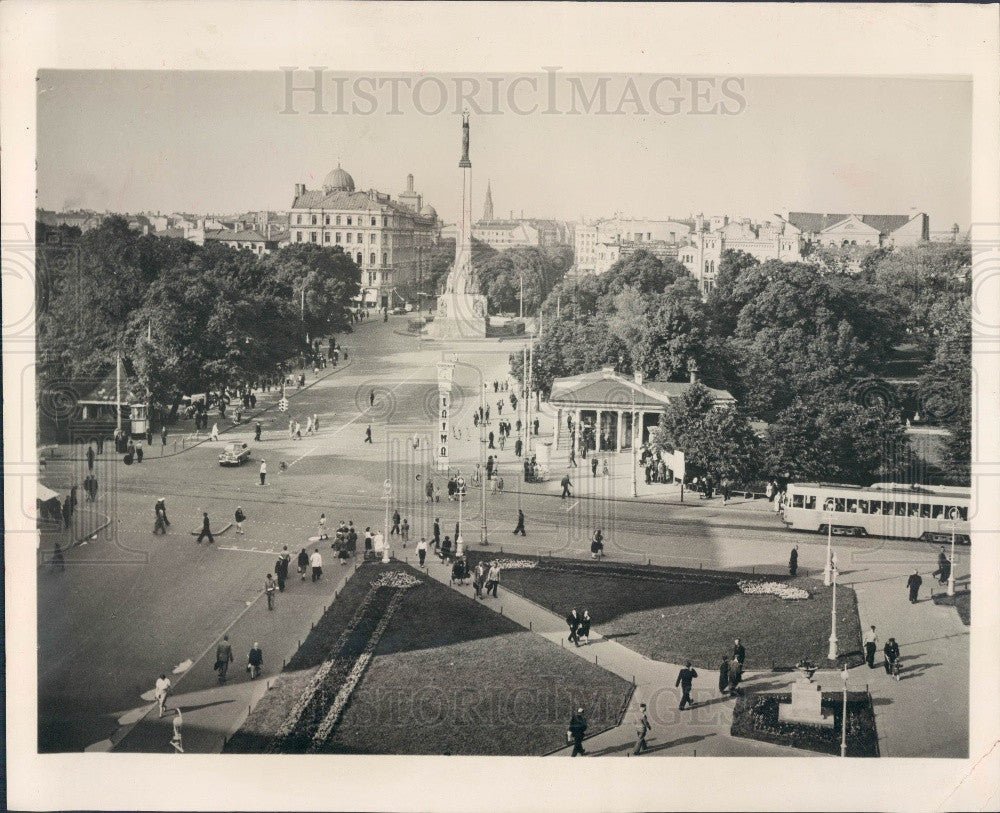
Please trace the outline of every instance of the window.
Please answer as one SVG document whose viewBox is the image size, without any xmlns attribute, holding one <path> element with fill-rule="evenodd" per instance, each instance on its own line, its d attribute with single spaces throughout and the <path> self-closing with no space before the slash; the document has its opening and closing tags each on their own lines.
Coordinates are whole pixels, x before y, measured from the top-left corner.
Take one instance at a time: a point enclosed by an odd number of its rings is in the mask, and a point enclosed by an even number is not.
<svg viewBox="0 0 1000 813">
<path fill-rule="evenodd" d="M 931 506 L 927 504 L 920 505 L 920 517 L 927 519 L 931 518 Z"/>
<path fill-rule="evenodd" d="M 803 495 L 799 494 L 794 494 L 792 500 L 792 508 L 802 508 L 803 506 L 804 499 Z"/>
<path fill-rule="evenodd" d="M 834 503 L 834 512 L 845 512 L 846 508 L 846 502 L 845 498 L 835 498 Z"/>
<path fill-rule="evenodd" d="M 335 235 L 335 243 L 339 245 L 342 241 L 342 237 L 341 232 L 337 232 Z"/>
<path fill-rule="evenodd" d="M 931 507 L 932 519 L 944 519 L 944 508 L 941 504 L 936 504 Z"/>
<path fill-rule="evenodd" d="M 302 222 L 302 218 L 301 214 L 297 214 L 296 217 L 296 224 L 300 226 Z"/>
<path fill-rule="evenodd" d="M 383 266 L 387 265 L 388 263 L 388 256 L 387 252 L 383 252 L 382 257 L 382 262 Z"/>
<path fill-rule="evenodd" d="M 311 218 L 311 225 L 317 225 L 317 219 L 316 215 L 312 215 Z"/>
<path fill-rule="evenodd" d="M 851 498 L 852 499 L 847 499 L 846 503 L 848 512 L 857 513 L 859 509 L 858 506 L 858 500 Z"/>
<path fill-rule="evenodd" d="M 330 233 L 328 232 L 324 232 L 324 243 L 329 243 L 330 241 Z"/>
<path fill-rule="evenodd" d="M 346 242 L 351 244 L 352 240 L 353 234 L 349 232 L 346 235 Z"/>
<path fill-rule="evenodd" d="M 330 225 L 330 216 L 328 215 L 326 215 L 324 219 L 325 226 L 326 225 Z"/>
<path fill-rule="evenodd" d="M 341 225 L 342 221 L 341 215 L 337 215 L 335 219 L 335 222 L 337 226 Z"/>
<path fill-rule="evenodd" d="M 377 223 L 376 217 L 372 216 L 370 225 L 374 227 L 375 225 L 376 227 Z"/>
<path fill-rule="evenodd" d="M 376 256 L 375 252 L 370 254 L 370 258 L 369 262 L 371 266 L 376 264 Z"/>
<path fill-rule="evenodd" d="M 908 512 L 907 511 L 907 504 L 904 502 L 896 502 L 894 505 L 894 516 L 906 516 Z"/>
<path fill-rule="evenodd" d="M 376 232 L 372 232 L 371 234 L 370 232 L 370 242 L 372 243 L 376 243 L 377 241 L 377 234 Z"/>
<path fill-rule="evenodd" d="M 352 216 L 347 216 L 347 221 L 346 221 L 348 226 L 352 225 Z"/>
<path fill-rule="evenodd" d="M 356 256 L 356 264 L 360 267 L 363 263 L 363 256 L 361 252 L 358 252 Z"/>
<path fill-rule="evenodd" d="M 388 217 L 384 216 L 383 215 L 382 222 L 383 227 L 387 227 L 388 223 Z"/>
<path fill-rule="evenodd" d="M 301 231 L 296 231 L 296 242 L 302 242 L 303 240 L 303 235 Z"/>
<path fill-rule="evenodd" d="M 313 231 L 314 232 L 310 232 L 310 239 L 312 243 L 316 243 L 317 241 L 317 232 Z"/>
<path fill-rule="evenodd" d="M 363 243 L 363 233 L 358 232 L 360 233 L 357 233 L 357 241 L 359 244 Z"/>
<path fill-rule="evenodd" d="M 805 495 L 804 502 L 804 508 L 814 510 L 816 507 L 816 502 L 817 498 L 816 495 Z"/>
</svg>

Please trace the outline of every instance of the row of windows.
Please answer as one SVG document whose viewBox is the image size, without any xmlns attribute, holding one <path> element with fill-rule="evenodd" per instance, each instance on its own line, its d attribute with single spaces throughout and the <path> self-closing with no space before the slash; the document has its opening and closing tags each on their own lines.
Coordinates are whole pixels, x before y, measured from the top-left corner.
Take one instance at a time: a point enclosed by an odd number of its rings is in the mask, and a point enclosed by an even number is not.
<svg viewBox="0 0 1000 813">
<path fill-rule="evenodd" d="M 303 218 L 306 217 L 310 218 L 308 225 L 319 225 L 318 222 L 319 215 L 314 214 L 308 215 L 304 215 L 300 213 L 296 215 L 296 225 L 304 225 Z M 346 225 L 350 226 L 354 224 L 354 216 L 346 215 Z M 374 216 L 370 216 L 370 226 L 374 227 L 378 225 L 378 218 Z M 335 225 L 342 225 L 342 214 L 334 216 L 335 221 Z M 331 225 L 331 215 L 324 215 L 324 225 Z M 356 219 L 359 226 L 363 225 L 364 216 L 358 215 Z M 388 226 L 388 217 L 382 216 L 382 227 Z"/>
<path fill-rule="evenodd" d="M 827 511 L 935 519 L 951 519 L 954 511 L 957 519 L 964 521 L 969 517 L 967 507 L 940 504 L 914 503 L 899 501 L 886 501 L 849 498 L 828 498 L 823 503 L 822 510 Z M 817 509 L 817 495 L 794 494 L 792 498 L 792 508 Z"/>
<path fill-rule="evenodd" d="M 355 233 L 347 232 L 346 235 L 340 232 L 333 233 L 329 232 L 323 232 L 323 242 L 327 244 L 331 243 L 331 233 L 333 236 L 333 242 L 337 244 L 344 242 L 343 238 L 346 236 L 346 243 L 350 244 L 355 242 L 361 245 L 364 241 L 364 234 L 360 232 L 356 234 L 356 242 L 355 239 Z M 318 232 L 309 232 L 309 238 L 310 242 L 319 242 L 318 236 Z M 296 242 L 303 242 L 305 232 L 301 231 L 296 231 Z M 369 233 L 369 243 L 377 243 L 377 233 Z"/>
</svg>

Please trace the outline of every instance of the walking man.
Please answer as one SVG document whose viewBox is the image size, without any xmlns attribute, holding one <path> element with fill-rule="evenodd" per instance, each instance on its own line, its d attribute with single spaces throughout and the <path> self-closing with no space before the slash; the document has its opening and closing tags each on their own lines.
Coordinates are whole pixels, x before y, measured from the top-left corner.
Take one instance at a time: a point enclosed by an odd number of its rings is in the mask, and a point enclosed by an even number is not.
<svg viewBox="0 0 1000 813">
<path fill-rule="evenodd" d="M 409 535 L 410 527 L 407 519 L 404 518 L 401 525 L 400 534 L 402 538 L 403 546 L 405 548 L 407 543 L 409 540 Z"/>
<path fill-rule="evenodd" d="M 366 428 L 365 437 L 364 443 L 371 444 L 373 443 L 372 438 L 372 431 L 370 423 Z"/>
<path fill-rule="evenodd" d="M 229 665 L 234 659 L 231 645 L 229 641 L 228 634 L 224 634 L 222 639 L 217 646 L 216 655 L 216 669 L 219 675 L 218 679 L 220 683 L 226 682 Z"/>
<path fill-rule="evenodd" d="M 267 469 L 266 460 L 262 459 L 259 471 L 260 486 L 264 486 L 266 482 Z"/>
<path fill-rule="evenodd" d="M 251 679 L 255 679 L 261 674 L 263 663 L 263 653 L 258 642 L 254 642 L 253 646 L 248 655 L 248 670 Z"/>
<path fill-rule="evenodd" d="M 427 543 L 425 538 L 423 536 L 418 543 L 416 548 L 419 559 L 419 566 L 424 568 L 427 551 Z"/>
<path fill-rule="evenodd" d="M 575 446 L 571 438 L 571 443 L 569 455 L 569 460 L 568 467 L 576 468 L 578 464 L 576 460 L 575 451 Z"/>
<path fill-rule="evenodd" d="M 275 572 L 279 592 L 283 592 L 285 588 L 285 584 L 287 579 L 290 565 L 290 555 L 286 544 L 283 549 L 276 563 Z"/>
<path fill-rule="evenodd" d="M 522 510 L 518 509 L 517 525 L 513 531 L 514 536 L 519 534 L 523 537 L 526 536 L 525 525 L 525 518 Z"/>
<path fill-rule="evenodd" d="M 425 487 L 425 491 L 426 501 L 429 503 L 433 502 L 434 491 L 434 487 L 433 482 L 429 477 Z"/>
<path fill-rule="evenodd" d="M 500 579 L 500 567 L 498 561 L 492 562 L 487 576 L 486 589 L 487 597 L 492 592 L 493 597 L 497 599 L 497 591 Z"/>
<path fill-rule="evenodd" d="M 734 641 L 733 658 L 738 661 L 741 666 L 743 665 L 746 655 L 745 649 L 741 642 L 741 639 L 737 638 Z"/>
<path fill-rule="evenodd" d="M 570 478 L 567 473 L 562 479 L 561 484 L 562 488 L 561 499 L 565 499 L 568 497 L 572 497 L 570 490 L 572 484 Z"/>
<path fill-rule="evenodd" d="M 437 549 L 440 545 L 441 538 L 440 523 L 440 518 L 435 518 L 433 525 L 433 546 Z"/>
<path fill-rule="evenodd" d="M 645 703 L 640 703 L 639 709 L 635 716 L 635 728 L 637 737 L 637 741 L 633 751 L 633 755 L 639 756 L 642 751 L 647 749 L 646 736 L 651 728 L 647 713 L 647 707 Z"/>
<path fill-rule="evenodd" d="M 207 512 L 203 512 L 203 522 L 201 531 L 198 536 L 196 542 L 201 543 L 202 539 L 207 536 L 210 544 L 215 542 L 210 527 L 210 521 Z"/>
<path fill-rule="evenodd" d="M 275 596 L 277 589 L 277 585 L 271 573 L 267 573 L 265 581 L 265 592 L 269 611 L 273 610 L 275 605 Z"/>
<path fill-rule="evenodd" d="M 306 571 L 309 565 L 310 558 L 304 547 L 303 547 L 297 557 L 297 566 L 301 581 L 304 581 L 306 577 Z"/>
<path fill-rule="evenodd" d="M 864 642 L 866 657 L 866 661 L 870 669 L 875 669 L 875 664 L 874 660 L 877 649 L 878 639 L 875 625 L 871 625 L 870 630 L 865 633 L 864 638 Z"/>
<path fill-rule="evenodd" d="M 682 690 L 682 695 L 679 707 L 680 710 L 684 710 L 685 706 L 690 707 L 694 705 L 690 695 L 693 679 L 698 676 L 696 670 L 692 668 L 691 660 L 685 661 L 685 667 L 680 670 L 675 683 L 675 687 L 680 686 Z"/>
<path fill-rule="evenodd" d="M 262 425 L 259 421 L 255 421 L 255 431 L 254 442 L 261 442 Z"/>
<path fill-rule="evenodd" d="M 575 714 L 571 718 L 569 726 L 569 732 L 573 740 L 574 746 L 570 757 L 575 757 L 578 755 L 588 755 L 583 746 L 583 740 L 587 725 L 584 715 L 584 708 L 578 707 Z"/>
<path fill-rule="evenodd" d="M 238 506 L 234 514 L 237 534 L 243 535 L 244 533 L 243 526 L 246 516 L 242 508 Z"/>
<path fill-rule="evenodd" d="M 914 574 L 910 575 L 907 581 L 907 587 L 909 591 L 909 600 L 911 604 L 917 603 L 919 590 L 922 584 L 922 580 L 918 570 L 915 570 Z"/>
<path fill-rule="evenodd" d="M 798 560 L 798 545 L 795 545 L 790 553 L 789 564 L 789 573 L 792 577 L 796 576 Z"/>
<path fill-rule="evenodd" d="M 165 447 L 167 443 L 167 439 L 168 433 L 167 427 L 164 425 L 161 429 L 161 445 Z"/>
<path fill-rule="evenodd" d="M 322 557 L 317 547 L 310 557 L 311 575 L 312 581 L 316 582 L 320 580 L 322 576 Z"/>
<path fill-rule="evenodd" d="M 165 704 L 171 685 L 170 679 L 166 678 L 165 674 L 161 674 L 157 680 L 155 685 L 154 696 L 157 702 L 159 710 L 159 718 L 163 716 L 165 709 Z"/>
<path fill-rule="evenodd" d="M 568 614 L 565 619 L 569 629 L 569 633 L 568 640 L 573 643 L 578 647 L 579 645 L 579 639 L 577 632 L 580 624 L 580 620 L 576 609 L 574 607 Z"/>
<path fill-rule="evenodd" d="M 216 421 L 213 425 L 211 432 L 211 441 L 219 441 L 219 434 L 218 425 Z"/>
<path fill-rule="evenodd" d="M 92 471 L 94 467 L 95 455 L 93 448 L 94 447 L 88 446 L 86 456 L 88 467 L 88 471 Z"/>
<path fill-rule="evenodd" d="M 400 533 L 400 516 L 398 508 L 394 509 L 392 517 L 392 525 L 390 531 L 390 535 L 394 534 L 399 535 Z"/>
<path fill-rule="evenodd" d="M 593 477 L 597 477 L 598 464 L 598 460 L 596 456 L 591 459 L 591 465 L 592 473 Z"/>
</svg>

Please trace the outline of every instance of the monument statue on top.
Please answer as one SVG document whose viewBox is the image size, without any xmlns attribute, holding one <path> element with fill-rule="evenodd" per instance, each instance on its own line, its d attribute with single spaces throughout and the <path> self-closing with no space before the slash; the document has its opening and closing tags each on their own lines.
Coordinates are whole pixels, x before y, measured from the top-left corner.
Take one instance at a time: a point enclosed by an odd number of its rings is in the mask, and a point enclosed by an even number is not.
<svg viewBox="0 0 1000 813">
<path fill-rule="evenodd" d="M 472 199 L 471 188 L 470 131 L 469 114 L 465 111 L 462 118 L 462 154 L 459 164 L 462 174 L 462 208 L 456 231 L 456 247 L 455 260 L 446 280 L 444 294 L 438 297 L 437 311 L 431 330 L 432 334 L 440 338 L 484 338 L 487 330 L 486 298 L 478 292 L 475 282 L 472 260 Z"/>
</svg>

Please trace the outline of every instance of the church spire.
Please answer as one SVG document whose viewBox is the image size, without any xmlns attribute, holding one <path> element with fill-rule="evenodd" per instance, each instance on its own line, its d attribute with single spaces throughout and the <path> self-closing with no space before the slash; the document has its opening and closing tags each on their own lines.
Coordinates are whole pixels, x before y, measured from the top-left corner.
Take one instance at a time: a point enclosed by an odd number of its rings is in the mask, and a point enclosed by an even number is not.
<svg viewBox="0 0 1000 813">
<path fill-rule="evenodd" d="M 494 209 L 491 191 L 490 181 L 488 180 L 483 213 L 483 220 L 489 222 L 494 220 Z"/>
</svg>

